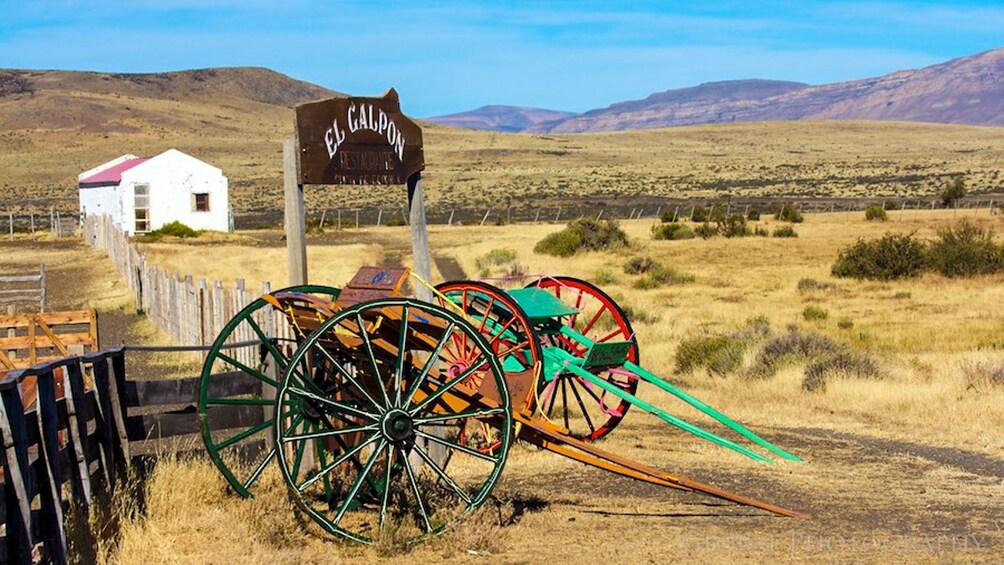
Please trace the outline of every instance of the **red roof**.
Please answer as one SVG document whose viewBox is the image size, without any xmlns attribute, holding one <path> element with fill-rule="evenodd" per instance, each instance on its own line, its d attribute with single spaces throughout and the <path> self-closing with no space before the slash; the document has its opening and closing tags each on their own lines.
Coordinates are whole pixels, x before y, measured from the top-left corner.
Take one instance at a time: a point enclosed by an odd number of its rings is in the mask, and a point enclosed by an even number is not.
<svg viewBox="0 0 1004 565">
<path fill-rule="evenodd" d="M 85 178 L 78 180 L 79 186 L 90 185 L 103 185 L 120 184 L 122 173 L 149 160 L 149 158 L 135 158 L 123 162 Z"/>
</svg>

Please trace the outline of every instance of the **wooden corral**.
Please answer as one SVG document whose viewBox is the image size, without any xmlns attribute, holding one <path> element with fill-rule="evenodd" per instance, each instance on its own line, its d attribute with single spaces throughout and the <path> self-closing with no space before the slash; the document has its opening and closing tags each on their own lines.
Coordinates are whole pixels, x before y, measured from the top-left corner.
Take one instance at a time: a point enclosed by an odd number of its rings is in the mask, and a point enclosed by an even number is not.
<svg viewBox="0 0 1004 565">
<path fill-rule="evenodd" d="M 0 544 L 0 563 L 32 563 L 36 557 L 51 563 L 66 563 L 67 554 L 65 515 L 71 504 L 87 512 L 96 492 L 112 488 L 130 463 L 151 455 L 201 449 L 197 434 L 201 431 L 196 413 L 200 377 L 165 380 L 134 380 L 126 377 L 126 346 L 94 353 L 55 360 L 29 368 L 12 370 L 0 380 L 0 448 L 0 512 L 3 540 Z M 233 406 L 230 412 L 217 414 L 218 422 L 233 422 L 225 427 L 245 428 L 263 420 L 262 407 Z M 221 373 L 213 376 L 211 395 L 222 398 L 261 393 Z M 25 383 L 34 380 L 38 401 L 25 404 Z M 226 347 L 258 349 L 259 344 L 237 343 Z M 259 450 L 263 444 L 261 440 L 242 446 L 246 450 Z M 137 348 L 169 352 L 194 348 L 151 348 Z"/>
<path fill-rule="evenodd" d="M 45 264 L 40 264 L 38 274 L 0 275 L 0 305 L 6 305 L 9 309 L 8 313 L 13 313 L 14 308 L 19 304 L 23 307 L 30 304 L 30 311 L 44 312 L 46 307 L 46 279 Z"/>
</svg>

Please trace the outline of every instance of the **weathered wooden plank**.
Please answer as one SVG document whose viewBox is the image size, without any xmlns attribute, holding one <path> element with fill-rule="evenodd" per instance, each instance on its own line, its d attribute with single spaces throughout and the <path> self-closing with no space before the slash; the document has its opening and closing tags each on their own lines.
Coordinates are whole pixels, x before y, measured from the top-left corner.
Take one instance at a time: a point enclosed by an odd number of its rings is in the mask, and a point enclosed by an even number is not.
<svg viewBox="0 0 1004 565">
<path fill-rule="evenodd" d="M 185 404 L 197 402 L 202 377 L 188 377 L 190 378 L 140 381 L 126 381 L 124 393 L 125 402 L 127 407 L 149 406 L 169 404 Z M 216 373 L 209 379 L 208 396 L 213 397 L 229 397 L 256 394 L 260 392 L 260 382 L 241 372 Z"/>
<path fill-rule="evenodd" d="M 194 404 L 181 410 L 151 414 L 131 416 L 126 418 L 127 438 L 132 441 L 156 438 L 165 438 L 178 435 L 199 433 L 201 431 Z M 217 429 L 247 428 L 263 421 L 261 406 L 224 405 L 213 407 L 212 417 L 214 425 Z"/>
<path fill-rule="evenodd" d="M 52 562 L 65 563 L 67 550 L 62 503 L 60 488 L 62 481 L 58 464 L 58 437 L 59 421 L 56 400 L 56 391 L 54 370 L 50 368 L 48 372 L 38 375 L 37 386 L 38 423 L 41 432 L 42 460 L 45 464 L 38 482 L 42 520 L 40 526 L 47 551 L 47 556 Z"/>
<path fill-rule="evenodd" d="M 11 314 L 0 315 L 0 327 L 27 327 L 32 318 L 38 318 L 48 325 L 87 324 L 94 318 L 93 310 L 86 310 L 52 312 L 36 314 Z"/>
<path fill-rule="evenodd" d="M 66 385 L 64 392 L 67 417 L 66 426 L 69 432 L 68 445 L 72 451 L 72 461 L 73 467 L 71 475 L 75 502 L 82 505 L 82 510 L 86 513 L 93 499 L 89 473 L 87 467 L 87 458 L 85 446 L 85 439 L 87 435 L 86 425 L 83 369 L 79 360 L 66 366 Z"/>
<path fill-rule="evenodd" d="M 20 395 L 16 386 L 12 387 L 8 386 L 0 390 L 0 440 L 3 446 L 0 461 L 4 474 L 3 490 L 6 537 L 4 562 L 28 564 L 32 563 L 31 551 L 33 546 L 31 510 L 31 503 L 27 432 Z"/>
<path fill-rule="evenodd" d="M 104 474 L 110 490 L 114 486 L 125 459 L 121 452 L 118 443 L 118 435 L 115 429 L 116 425 L 115 419 L 111 417 L 112 406 L 109 393 L 109 366 L 106 358 L 102 357 L 92 362 L 92 367 L 94 403 L 94 414 L 96 433 L 100 441 L 99 456 Z"/>
</svg>

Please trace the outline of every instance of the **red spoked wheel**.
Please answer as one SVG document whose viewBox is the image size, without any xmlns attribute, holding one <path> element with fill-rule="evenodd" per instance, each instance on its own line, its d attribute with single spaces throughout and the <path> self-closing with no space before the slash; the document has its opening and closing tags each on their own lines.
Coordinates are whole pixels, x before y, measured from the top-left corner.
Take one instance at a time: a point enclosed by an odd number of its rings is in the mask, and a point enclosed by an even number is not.
<svg viewBox="0 0 1004 565">
<path fill-rule="evenodd" d="M 545 373 L 538 381 L 537 396 L 540 409 L 545 416 L 569 429 L 573 437 L 587 441 L 597 440 L 610 433 L 624 417 L 631 404 L 627 401 L 610 394 L 582 378 L 572 374 L 566 374 L 550 379 Z M 565 325 L 595 342 L 622 341 L 634 341 L 627 355 L 627 361 L 639 364 L 638 345 L 626 313 L 612 298 L 593 284 L 576 278 L 559 276 L 543 278 L 527 286 L 546 290 L 579 313 L 561 318 Z M 620 367 L 589 369 L 593 374 L 631 394 L 636 394 L 639 379 L 636 375 Z M 583 358 L 589 349 L 561 334 L 541 333 L 540 338 L 543 347 L 557 347 Z"/>
<path fill-rule="evenodd" d="M 529 394 L 525 400 L 517 398 L 513 400 L 513 409 L 518 410 L 525 407 L 531 411 L 534 407 L 534 383 L 538 379 L 542 364 L 541 346 L 533 332 L 527 315 L 514 299 L 503 290 L 487 283 L 472 281 L 451 281 L 437 285 L 439 304 L 461 313 L 486 339 L 498 358 L 511 389 L 527 388 Z M 463 336 L 457 335 L 452 342 L 444 347 L 443 356 L 452 360 L 454 364 L 450 371 L 463 371 L 470 364 L 471 355 L 479 355 L 474 343 L 468 343 Z M 461 430 L 461 441 L 485 452 L 493 452 L 501 442 L 494 430 L 483 428 Z M 517 378 L 528 383 L 528 387 L 517 386 L 515 382 Z M 476 389 L 481 383 L 474 382 L 472 387 Z M 472 380 L 478 377 L 479 373 L 471 376 Z"/>
</svg>

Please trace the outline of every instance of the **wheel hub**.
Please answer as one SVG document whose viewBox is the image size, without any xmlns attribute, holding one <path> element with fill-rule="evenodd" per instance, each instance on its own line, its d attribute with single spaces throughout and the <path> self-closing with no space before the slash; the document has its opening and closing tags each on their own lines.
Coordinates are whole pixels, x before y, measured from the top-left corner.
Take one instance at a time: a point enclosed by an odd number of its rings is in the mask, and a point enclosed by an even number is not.
<svg viewBox="0 0 1004 565">
<path fill-rule="evenodd" d="M 398 443 L 407 441 L 413 439 L 415 434 L 414 429 L 413 418 L 406 411 L 395 409 L 386 413 L 382 421 L 381 429 L 383 434 L 388 440 Z"/>
</svg>

